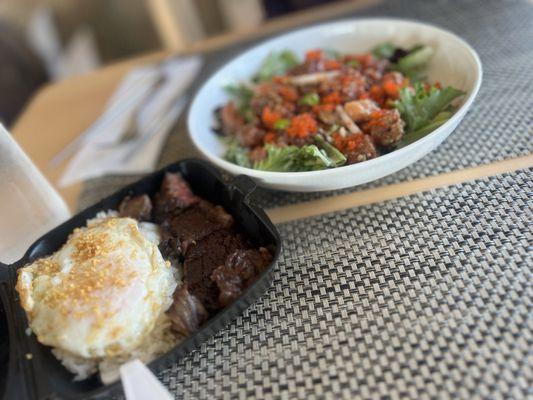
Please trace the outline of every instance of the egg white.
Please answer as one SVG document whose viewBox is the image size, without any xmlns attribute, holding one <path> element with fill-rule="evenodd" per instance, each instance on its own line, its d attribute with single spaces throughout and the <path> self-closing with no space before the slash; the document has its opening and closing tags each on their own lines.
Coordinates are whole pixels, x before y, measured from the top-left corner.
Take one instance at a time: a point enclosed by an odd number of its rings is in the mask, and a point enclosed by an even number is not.
<svg viewBox="0 0 533 400">
<path fill-rule="evenodd" d="M 147 239 L 142 233 L 137 222 L 130 218 L 104 217 L 89 221 L 88 226 L 74 231 L 60 250 L 51 256 L 36 261 L 19 270 L 17 286 L 22 305 L 27 314 L 31 329 L 41 343 L 61 349 L 79 357 L 88 358 L 114 357 L 128 354 L 139 345 L 152 330 L 157 319 L 172 304 L 172 295 L 177 284 L 176 278 L 169 263 L 164 261 L 157 246 L 157 238 L 153 230 Z"/>
</svg>

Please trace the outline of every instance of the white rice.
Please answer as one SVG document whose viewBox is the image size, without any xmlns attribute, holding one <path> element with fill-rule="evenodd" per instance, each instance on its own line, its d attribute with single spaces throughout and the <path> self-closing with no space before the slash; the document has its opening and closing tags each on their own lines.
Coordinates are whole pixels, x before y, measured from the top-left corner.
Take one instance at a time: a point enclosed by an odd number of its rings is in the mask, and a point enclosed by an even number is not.
<svg viewBox="0 0 533 400">
<path fill-rule="evenodd" d="M 100 361 L 98 365 L 101 380 L 106 384 L 112 383 L 119 378 L 119 369 L 122 364 L 134 359 L 138 359 L 144 363 L 148 363 L 160 356 L 164 354 L 175 346 L 182 338 L 171 330 L 171 322 L 167 315 L 163 312 L 156 322 L 154 328 L 139 347 L 126 356 L 111 358 L 106 358 Z"/>
<path fill-rule="evenodd" d="M 58 348 L 53 348 L 52 352 L 61 362 L 67 369 L 75 375 L 74 381 L 78 381 L 86 379 L 98 371 L 101 379 L 103 383 L 109 384 L 119 379 L 119 369 L 121 365 L 131 360 L 138 359 L 144 363 L 148 363 L 171 349 L 181 340 L 181 336 L 172 332 L 170 319 L 163 312 L 156 322 L 154 328 L 141 344 L 140 346 L 133 350 L 130 354 L 118 357 L 110 357 L 97 360 L 95 359 L 85 359 Z"/>
</svg>

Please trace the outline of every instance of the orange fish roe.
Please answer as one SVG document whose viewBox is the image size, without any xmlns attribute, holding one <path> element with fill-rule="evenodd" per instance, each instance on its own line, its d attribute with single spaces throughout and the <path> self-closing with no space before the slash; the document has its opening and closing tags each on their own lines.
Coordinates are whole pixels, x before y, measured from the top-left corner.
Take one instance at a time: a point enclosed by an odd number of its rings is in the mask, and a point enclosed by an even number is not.
<svg viewBox="0 0 533 400">
<path fill-rule="evenodd" d="M 372 86 L 369 91 L 369 97 L 377 103 L 379 104 L 377 105 L 382 105 L 384 102 L 384 93 L 382 88 L 376 85 L 372 85 Z"/>
<path fill-rule="evenodd" d="M 342 103 L 342 99 L 340 93 L 338 92 L 333 92 L 329 94 L 322 99 L 322 103 L 327 104 L 340 104 Z"/>
<path fill-rule="evenodd" d="M 295 137 L 304 138 L 317 131 L 317 123 L 312 114 L 308 113 L 305 113 L 294 116 L 291 120 L 291 125 L 287 128 L 287 132 L 290 137 Z"/>
<path fill-rule="evenodd" d="M 281 117 L 280 113 L 273 111 L 268 107 L 264 107 L 262 113 L 262 122 L 269 128 L 273 128 L 275 123 L 280 119 L 281 119 Z"/>
<path fill-rule="evenodd" d="M 298 98 L 298 92 L 293 88 L 289 86 L 282 86 L 278 88 L 278 92 L 283 99 L 290 102 L 294 102 L 299 99 Z"/>
<path fill-rule="evenodd" d="M 354 77 L 350 75 L 344 75 L 340 78 L 342 86 L 347 86 L 354 81 Z"/>
<path fill-rule="evenodd" d="M 332 70 L 337 70 L 341 69 L 342 64 L 339 61 L 335 60 L 326 60 L 324 63 L 324 65 L 325 69 L 329 71 Z"/>
<path fill-rule="evenodd" d="M 323 57 L 323 53 L 322 50 L 318 49 L 314 50 L 311 50 L 307 52 L 305 56 L 306 60 L 306 61 L 319 60 Z"/>
<path fill-rule="evenodd" d="M 384 111 L 382 110 L 379 110 L 372 112 L 370 119 L 367 123 L 364 124 L 363 129 L 364 130 L 368 130 L 373 127 L 386 127 L 387 125 L 383 119 Z"/>
<path fill-rule="evenodd" d="M 343 151 L 344 146 L 343 143 L 343 139 L 344 139 L 340 134 L 336 132 L 331 135 L 332 140 L 334 145 L 338 150 Z"/>
<path fill-rule="evenodd" d="M 352 135 L 345 137 L 341 136 L 339 133 L 335 133 L 332 135 L 333 143 L 336 148 L 345 153 L 349 151 L 355 150 L 362 142 L 364 137 L 363 133 L 352 134 Z"/>
<path fill-rule="evenodd" d="M 339 92 L 332 92 L 324 97 L 321 101 L 325 104 L 329 104 L 336 105 L 341 103 L 343 101 Z"/>
<path fill-rule="evenodd" d="M 339 133 L 335 133 L 330 137 L 333 139 L 333 143 L 335 147 L 344 153 L 355 150 L 363 142 L 364 134 L 362 133 L 357 133 L 349 136 L 343 137 Z"/>
<path fill-rule="evenodd" d="M 399 93 L 399 85 L 395 82 L 392 80 L 387 80 L 383 83 L 382 88 L 383 86 L 383 91 L 390 97 L 397 98 Z"/>
<path fill-rule="evenodd" d="M 268 132 L 264 135 L 263 139 L 264 143 L 273 143 L 276 141 L 277 137 L 276 133 L 272 132 Z"/>
<path fill-rule="evenodd" d="M 359 133 L 349 137 L 345 139 L 346 144 L 346 148 L 348 151 L 352 151 L 359 147 L 359 146 L 362 142 L 365 134 Z"/>
<path fill-rule="evenodd" d="M 335 110 L 335 105 L 333 104 L 320 104 L 322 105 L 317 105 L 312 107 L 312 111 L 316 114 L 317 114 L 322 111 L 329 112 L 331 112 Z"/>
</svg>

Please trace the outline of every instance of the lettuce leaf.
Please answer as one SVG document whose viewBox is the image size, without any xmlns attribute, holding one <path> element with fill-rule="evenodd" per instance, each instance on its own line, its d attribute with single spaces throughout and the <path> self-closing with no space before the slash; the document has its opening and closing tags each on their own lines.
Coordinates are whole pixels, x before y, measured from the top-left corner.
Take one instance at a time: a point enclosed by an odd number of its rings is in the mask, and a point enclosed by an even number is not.
<svg viewBox="0 0 533 400">
<path fill-rule="evenodd" d="M 373 49 L 372 52 L 375 57 L 381 59 L 390 59 L 394 54 L 396 50 L 396 48 L 392 43 L 388 42 L 384 42 Z"/>
<path fill-rule="evenodd" d="M 410 50 L 408 54 L 399 59 L 396 63 L 391 66 L 391 68 L 400 72 L 409 78 L 413 81 L 420 81 L 423 77 L 423 72 L 434 53 L 432 47 L 419 45 Z"/>
<path fill-rule="evenodd" d="M 274 52 L 270 53 L 261 66 L 253 80 L 257 82 L 262 82 L 270 80 L 275 76 L 283 75 L 285 73 L 290 69 L 296 66 L 299 62 L 295 54 L 289 50 L 285 50 L 280 52 Z"/>
<path fill-rule="evenodd" d="M 321 150 L 316 145 L 308 145 L 300 147 L 294 146 L 277 147 L 267 144 L 265 147 L 267 151 L 267 157 L 264 159 L 254 164 L 254 168 L 260 170 L 280 172 L 295 172 L 319 170 L 335 166 L 335 162 L 328 157 L 325 151 Z"/>
<path fill-rule="evenodd" d="M 345 164 L 347 160 L 344 154 L 331 144 L 324 139 L 321 135 L 317 135 L 313 138 L 317 144 L 326 154 L 333 163 L 335 167 L 341 166 Z"/>
<path fill-rule="evenodd" d="M 417 131 L 431 124 L 439 113 L 446 110 L 454 99 L 464 94 L 464 92 L 449 86 L 445 88 L 439 89 L 433 85 L 427 92 L 422 84 L 415 84 L 414 88 L 414 92 L 408 88 L 404 88 L 400 90 L 399 100 L 396 101 L 395 106 L 399 111 L 403 120 L 406 122 L 406 134 Z"/>
<path fill-rule="evenodd" d="M 236 138 L 233 137 L 229 138 L 229 137 L 224 140 L 227 146 L 224 158 L 228 161 L 243 167 L 251 168 L 252 166 L 249 158 L 247 149 L 241 146 Z"/>
<path fill-rule="evenodd" d="M 416 141 L 430 133 L 446 122 L 454 113 L 450 111 L 442 111 L 428 124 L 417 130 L 408 133 L 403 137 L 399 147 L 404 147 Z"/>
</svg>

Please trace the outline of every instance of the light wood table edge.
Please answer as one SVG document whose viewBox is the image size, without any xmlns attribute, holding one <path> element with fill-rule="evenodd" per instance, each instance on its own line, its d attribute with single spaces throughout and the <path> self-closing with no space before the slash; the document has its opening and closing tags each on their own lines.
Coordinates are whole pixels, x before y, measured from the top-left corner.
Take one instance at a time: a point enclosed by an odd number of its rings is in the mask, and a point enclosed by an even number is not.
<svg viewBox="0 0 533 400">
<path fill-rule="evenodd" d="M 327 197 L 315 200 L 266 210 L 273 223 L 277 224 L 320 215 L 389 200 L 475 180 L 533 167 L 533 154 L 525 156 L 499 161 L 492 163 L 441 174 L 436 176 L 369 189 L 361 191 L 357 191 L 332 197 Z"/>
</svg>

